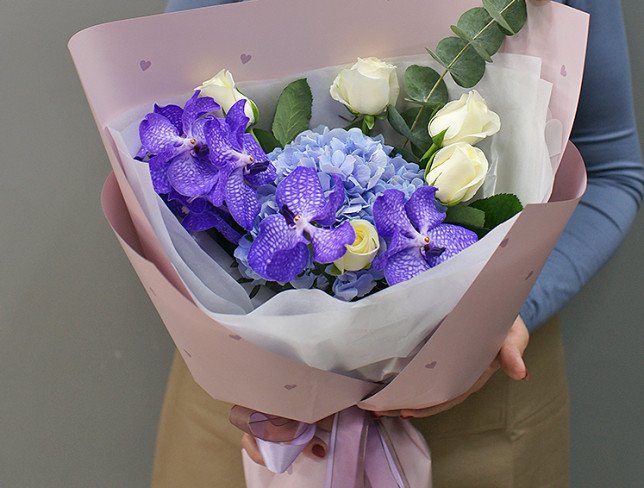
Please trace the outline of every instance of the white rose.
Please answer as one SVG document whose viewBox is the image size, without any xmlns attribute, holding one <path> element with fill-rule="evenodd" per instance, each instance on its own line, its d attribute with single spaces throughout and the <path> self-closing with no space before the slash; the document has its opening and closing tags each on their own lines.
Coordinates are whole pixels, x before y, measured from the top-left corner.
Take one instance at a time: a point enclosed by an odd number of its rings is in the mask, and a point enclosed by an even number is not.
<svg viewBox="0 0 644 488">
<path fill-rule="evenodd" d="M 236 87 L 232 74 L 227 69 L 223 69 L 212 78 L 202 83 L 196 90 L 201 90 L 201 95 L 212 97 L 222 108 L 226 112 L 238 101 L 242 99 L 247 99 L 244 111 L 246 116 L 250 119 L 249 125 L 255 122 L 253 106 L 253 102 L 239 92 Z"/>
<path fill-rule="evenodd" d="M 330 91 L 332 98 L 344 104 L 354 113 L 366 115 L 377 115 L 383 112 L 389 104 L 395 105 L 399 95 L 400 89 L 395 66 L 372 57 L 364 59 L 359 58 L 356 64 L 349 69 L 342 70 L 336 78 L 331 87 Z"/>
<path fill-rule="evenodd" d="M 447 129 L 442 146 L 446 146 L 459 142 L 464 142 L 470 144 L 475 144 L 487 137 L 497 133 L 500 129 L 500 119 L 498 115 L 489 109 L 485 101 L 477 91 L 473 90 L 469 93 L 462 95 L 460 99 L 449 103 L 439 111 L 430 122 L 428 128 L 429 134 L 434 137 Z"/>
<path fill-rule="evenodd" d="M 375 258 L 379 250 L 380 246 L 378 234 L 374 226 L 368 221 L 359 219 L 355 220 L 351 220 L 350 223 L 354 230 L 356 235 L 356 239 L 352 245 L 346 245 L 347 251 L 343 257 L 333 263 L 343 273 L 346 271 L 358 271 L 367 268 Z"/>
<path fill-rule="evenodd" d="M 483 151 L 466 143 L 456 143 L 442 149 L 435 154 L 430 170 L 425 179 L 428 185 L 438 187 L 436 198 L 444 204 L 450 206 L 455 205 L 460 202 L 470 200 L 483 184 L 487 173 L 489 164 Z"/>
</svg>

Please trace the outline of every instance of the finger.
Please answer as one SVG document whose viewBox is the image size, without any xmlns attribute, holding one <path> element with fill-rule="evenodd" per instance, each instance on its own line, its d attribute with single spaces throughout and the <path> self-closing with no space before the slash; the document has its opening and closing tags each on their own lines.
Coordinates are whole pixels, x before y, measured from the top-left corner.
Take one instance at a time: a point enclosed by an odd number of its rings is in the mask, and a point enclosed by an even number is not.
<svg viewBox="0 0 644 488">
<path fill-rule="evenodd" d="M 388 411 L 373 411 L 373 415 L 377 417 L 399 417 L 401 414 L 401 410 L 390 410 Z"/>
<path fill-rule="evenodd" d="M 528 373 L 523 358 L 523 354 L 529 342 L 529 333 L 522 319 L 518 317 L 509 332 L 502 346 L 498 356 L 499 361 L 504 372 L 511 378 L 517 380 L 521 380 L 526 378 Z"/>
<path fill-rule="evenodd" d="M 327 447 L 326 443 L 316 436 L 307 444 L 303 452 L 307 457 L 315 460 L 324 459 L 326 456 L 327 451 Z"/>
<path fill-rule="evenodd" d="M 244 434 L 241 441 L 242 448 L 246 451 L 251 459 L 256 463 L 260 465 L 264 465 L 264 461 L 262 456 L 257 446 L 255 438 L 249 434 Z"/>
</svg>

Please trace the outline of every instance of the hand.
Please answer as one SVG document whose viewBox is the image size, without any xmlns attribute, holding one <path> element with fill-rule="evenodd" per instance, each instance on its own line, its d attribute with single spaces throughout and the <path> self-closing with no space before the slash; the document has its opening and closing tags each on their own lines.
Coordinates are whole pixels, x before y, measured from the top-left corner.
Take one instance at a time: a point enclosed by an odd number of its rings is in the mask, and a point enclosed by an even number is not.
<svg viewBox="0 0 644 488">
<path fill-rule="evenodd" d="M 405 419 L 428 417 L 450 409 L 466 400 L 470 395 L 480 390 L 496 371 L 500 368 L 513 380 L 527 380 L 529 376 L 522 356 L 528 344 L 529 338 L 529 333 L 523 320 L 519 315 L 510 329 L 496 358 L 471 388 L 465 393 L 447 402 L 424 409 L 406 409 L 390 411 L 373 412 L 377 416 L 399 416 Z"/>
<path fill-rule="evenodd" d="M 245 433 L 241 441 L 242 448 L 246 451 L 251 459 L 257 464 L 264 465 L 264 461 L 257 445 L 255 436 Z M 327 448 L 326 443 L 316 436 L 307 444 L 302 454 L 316 460 L 322 459 L 326 456 Z M 326 432 L 330 432 L 333 424 L 333 416 L 320 420 L 316 426 Z"/>
</svg>

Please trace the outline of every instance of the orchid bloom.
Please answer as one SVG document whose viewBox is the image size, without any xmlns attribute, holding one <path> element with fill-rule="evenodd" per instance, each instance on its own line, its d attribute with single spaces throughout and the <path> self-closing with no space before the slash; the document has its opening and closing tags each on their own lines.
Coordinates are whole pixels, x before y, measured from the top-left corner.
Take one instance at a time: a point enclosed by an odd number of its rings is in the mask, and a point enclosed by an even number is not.
<svg viewBox="0 0 644 488">
<path fill-rule="evenodd" d="M 387 242 L 387 250 L 374 261 L 372 266 L 377 269 L 384 269 L 385 277 L 390 286 L 406 281 L 452 257 L 478 240 L 477 235 L 468 229 L 454 225 L 442 223 L 447 215 L 436 208 L 435 195 L 438 188 L 427 186 L 418 188 L 406 203 L 404 192 L 394 189 L 386 190 L 374 203 L 373 211 L 375 224 L 378 232 Z"/>
<path fill-rule="evenodd" d="M 316 169 L 305 167 L 298 167 L 277 186 L 276 200 L 281 212 L 266 218 L 259 225 L 259 233 L 250 250 L 248 260 L 250 267 L 259 275 L 268 280 L 285 283 L 294 279 L 305 269 L 310 259 L 309 243 L 312 248 L 314 261 L 324 264 L 331 263 L 345 255 L 347 245 L 351 245 L 355 240 L 355 231 L 348 221 L 335 228 L 329 228 L 336 223 L 336 212 L 344 201 L 345 191 L 340 177 L 333 174 L 334 189 L 327 199 L 324 194 Z"/>
<path fill-rule="evenodd" d="M 202 159 L 207 152 L 203 130 L 207 120 L 203 116 L 211 112 L 218 111 L 221 107 L 210 97 L 199 97 L 198 90 L 186 103 L 184 109 L 174 104 L 162 107 L 155 105 L 154 112 L 148 114 L 139 126 L 139 132 L 142 148 L 137 156 L 153 155 L 149 161 L 150 171 L 155 191 L 160 194 L 169 194 L 173 187 L 169 177 L 169 173 L 176 174 L 178 168 L 203 165 Z"/>
</svg>

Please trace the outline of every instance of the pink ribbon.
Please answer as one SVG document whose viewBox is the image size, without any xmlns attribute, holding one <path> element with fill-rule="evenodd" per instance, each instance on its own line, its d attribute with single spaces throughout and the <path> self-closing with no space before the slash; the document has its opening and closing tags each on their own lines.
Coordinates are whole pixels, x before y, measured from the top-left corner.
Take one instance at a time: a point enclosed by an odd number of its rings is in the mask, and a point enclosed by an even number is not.
<svg viewBox="0 0 644 488">
<path fill-rule="evenodd" d="M 355 406 L 337 413 L 334 417 L 333 426 L 328 443 L 327 470 L 325 488 L 410 488 L 386 429 L 381 421 Z M 313 437 L 316 429 L 315 424 L 308 424 L 265 414 L 236 406 L 231 410 L 230 421 L 237 427 L 255 437 L 267 468 L 275 473 L 282 473 L 287 470 Z"/>
</svg>

